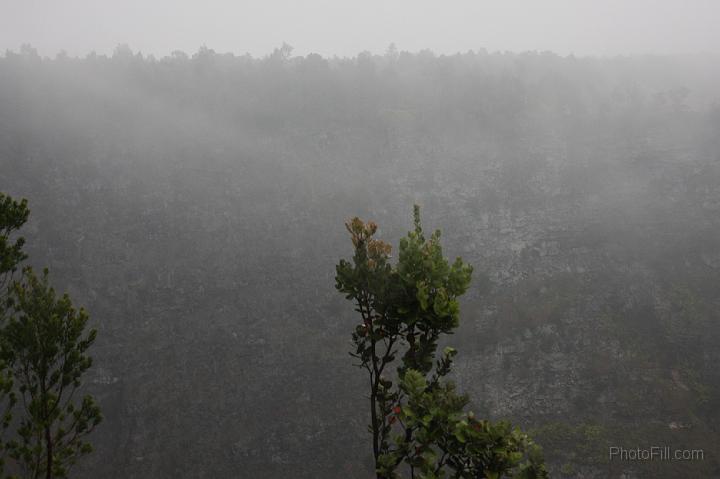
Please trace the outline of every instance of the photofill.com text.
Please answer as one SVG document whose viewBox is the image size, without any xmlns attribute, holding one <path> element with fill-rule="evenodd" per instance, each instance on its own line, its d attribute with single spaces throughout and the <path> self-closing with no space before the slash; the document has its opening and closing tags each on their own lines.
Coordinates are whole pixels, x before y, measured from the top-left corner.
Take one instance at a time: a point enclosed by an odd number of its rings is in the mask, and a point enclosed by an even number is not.
<svg viewBox="0 0 720 479">
<path fill-rule="evenodd" d="M 701 449 L 675 449 L 670 446 L 654 446 L 643 448 L 626 448 L 618 446 L 611 446 L 609 449 L 609 457 L 610 461 L 673 461 L 692 461 L 704 459 L 704 451 Z"/>
</svg>

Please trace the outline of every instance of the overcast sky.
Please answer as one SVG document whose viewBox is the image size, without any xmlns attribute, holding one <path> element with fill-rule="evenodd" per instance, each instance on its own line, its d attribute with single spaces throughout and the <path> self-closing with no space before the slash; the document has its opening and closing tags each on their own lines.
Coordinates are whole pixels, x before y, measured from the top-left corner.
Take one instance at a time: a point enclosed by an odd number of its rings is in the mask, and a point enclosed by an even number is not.
<svg viewBox="0 0 720 479">
<path fill-rule="evenodd" d="M 300 0 L 273 0 L 253 1 L 233 0 L 0 0 L 0 51 L 17 50 L 22 43 L 30 43 L 44 55 L 54 56 L 60 49 L 81 57 L 89 52 L 110 53 L 117 44 L 126 43 L 135 51 L 163 56 L 174 50 L 195 52 L 202 44 L 219 52 L 250 53 L 257 57 L 267 54 L 284 42 L 292 44 L 295 54 L 320 53 L 324 55 L 352 56 L 363 50 L 382 53 L 392 41 L 401 50 L 416 51 L 427 48 L 441 54 L 484 48 L 489 51 L 550 50 L 563 55 L 610 55 L 640 53 L 720 53 L 720 0 Z"/>
</svg>

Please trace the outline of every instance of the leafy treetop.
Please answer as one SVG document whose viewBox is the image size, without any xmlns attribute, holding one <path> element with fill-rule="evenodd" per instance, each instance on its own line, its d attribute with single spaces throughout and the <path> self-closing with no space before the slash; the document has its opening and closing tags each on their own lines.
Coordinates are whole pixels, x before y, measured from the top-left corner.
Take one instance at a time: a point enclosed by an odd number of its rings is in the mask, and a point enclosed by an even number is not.
<svg viewBox="0 0 720 479">
<path fill-rule="evenodd" d="M 421 227 L 419 207 L 414 207 L 414 230 L 400 241 L 397 265 L 390 264 L 391 246 L 373 237 L 377 231 L 377 224 L 354 218 L 346 224 L 355 250 L 352 261 L 341 260 L 336 268 L 336 288 L 355 304 L 361 320 L 352 335 L 355 350 L 351 353 L 370 376 L 370 431 L 372 435 L 376 474 L 379 479 L 398 478 L 404 463 L 411 478 L 496 478 L 507 475 L 528 478 L 547 476 L 539 448 L 523 433 L 504 422 L 494 423 L 476 419 L 474 414 L 463 412 L 469 398 L 457 393 L 454 384 L 444 378 L 449 374 L 456 351 L 449 347 L 436 359 L 440 335 L 450 334 L 459 326 L 460 311 L 458 298 L 469 288 L 473 268 L 457 258 L 452 264 L 444 257 L 440 243 L 440 231 L 435 231 L 427 240 Z M 393 371 L 389 370 L 400 353 L 401 359 Z"/>
</svg>

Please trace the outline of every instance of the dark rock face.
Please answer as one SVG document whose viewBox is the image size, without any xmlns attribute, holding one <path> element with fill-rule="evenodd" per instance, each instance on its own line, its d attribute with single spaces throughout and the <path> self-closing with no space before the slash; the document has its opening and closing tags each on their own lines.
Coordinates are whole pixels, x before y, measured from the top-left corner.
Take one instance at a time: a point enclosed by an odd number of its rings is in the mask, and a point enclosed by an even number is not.
<svg viewBox="0 0 720 479">
<path fill-rule="evenodd" d="M 0 59 L 0 189 L 30 199 L 32 215 L 25 232 L 32 264 L 49 266 L 55 284 L 88 308 L 99 333 L 87 389 L 99 397 L 106 420 L 95 436 L 96 451 L 79 465 L 81 477 L 305 477 L 310 478 L 367 477 L 369 458 L 363 376 L 346 355 L 353 311 L 334 290 L 334 264 L 351 251 L 342 222 L 354 214 L 377 222 L 393 245 L 410 227 L 413 202 L 421 203 L 426 227 L 442 229 L 445 251 L 476 266 L 476 276 L 464 302 L 462 331 L 449 341 L 460 350 L 454 379 L 473 398 L 475 413 L 512 420 L 534 432 L 558 477 L 712 477 L 718 473 L 720 324 L 717 285 L 720 278 L 720 113 L 710 105 L 720 97 L 718 69 L 709 60 L 680 58 L 584 60 L 543 55 L 400 56 L 329 62 L 238 59 L 206 53 L 203 57 L 154 61 L 131 58 L 44 61 L 22 54 Z M 705 450 L 705 461 L 640 464 L 608 461 L 608 447 L 644 448 L 659 445 Z M 687 85 L 690 95 L 669 94 Z"/>
</svg>

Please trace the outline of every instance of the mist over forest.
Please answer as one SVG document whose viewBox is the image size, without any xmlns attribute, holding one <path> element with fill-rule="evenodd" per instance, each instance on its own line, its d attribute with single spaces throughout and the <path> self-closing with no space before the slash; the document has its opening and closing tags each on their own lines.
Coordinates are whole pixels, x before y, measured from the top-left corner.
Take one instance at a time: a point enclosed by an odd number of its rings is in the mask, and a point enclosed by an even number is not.
<svg viewBox="0 0 720 479">
<path fill-rule="evenodd" d="M 344 222 L 355 216 L 378 223 L 378 236 L 395 247 L 412 225 L 413 204 L 419 204 L 426 230 L 441 229 L 444 252 L 475 267 L 470 288 L 461 300 L 460 330 L 445 341 L 459 350 L 452 376 L 478 416 L 515 423 L 541 445 L 552 477 L 716 477 L 720 472 L 720 294 L 720 61 L 713 55 L 578 57 L 542 52 L 510 53 L 475 51 L 454 55 L 401 51 L 392 46 L 383 54 L 361 53 L 353 57 L 296 56 L 288 44 L 263 57 L 226 55 L 207 48 L 155 59 L 120 45 L 112 55 L 43 58 L 29 45 L 0 57 L 0 191 L 29 201 L 31 216 L 22 231 L 31 265 L 49 267 L 53 283 L 87 309 L 98 334 L 84 388 L 96 397 L 106 419 L 91 436 L 96 450 L 78 463 L 75 476 L 92 478 L 368 478 L 373 474 L 364 379 L 348 355 L 357 313 L 335 288 L 335 264 L 353 253 Z M 655 463 L 609 462 L 608 446 L 664 445 L 705 450 L 703 461 Z"/>
</svg>

